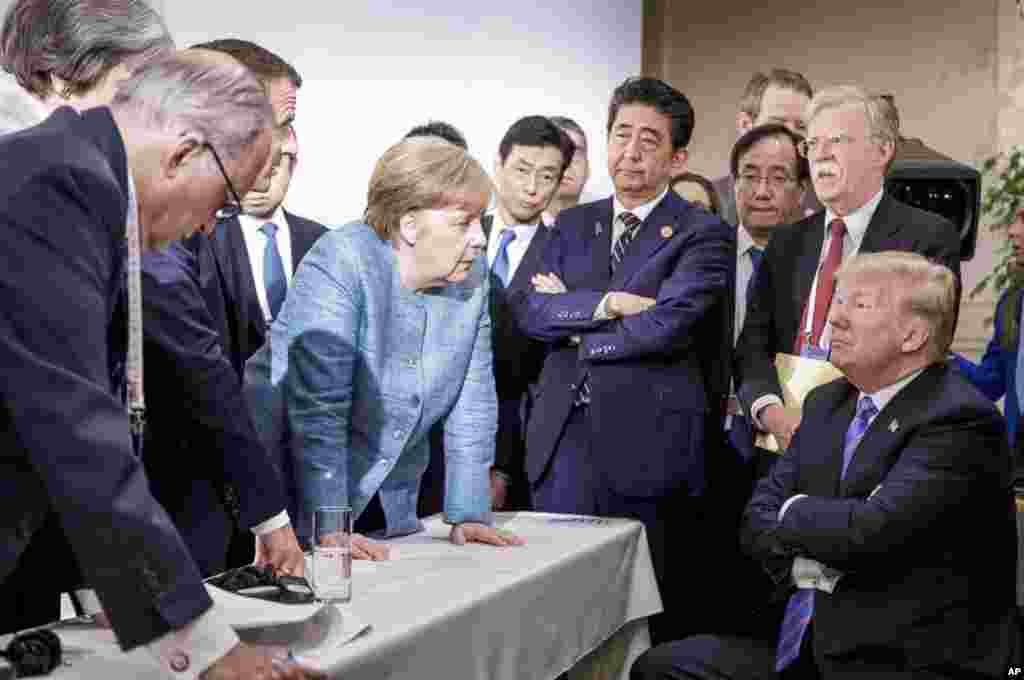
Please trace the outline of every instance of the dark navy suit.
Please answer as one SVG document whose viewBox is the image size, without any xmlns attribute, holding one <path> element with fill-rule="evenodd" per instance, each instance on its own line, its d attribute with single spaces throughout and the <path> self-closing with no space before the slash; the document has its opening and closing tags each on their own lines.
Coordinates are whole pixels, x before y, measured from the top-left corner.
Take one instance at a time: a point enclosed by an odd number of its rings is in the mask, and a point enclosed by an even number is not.
<svg viewBox="0 0 1024 680">
<path fill-rule="evenodd" d="M 163 250 L 142 256 L 144 356 L 148 414 L 144 459 L 154 494 L 169 512 L 206 577 L 238 564 L 228 564 L 228 546 L 236 526 L 245 533 L 248 544 L 254 541 L 250 528 L 284 510 L 286 501 L 280 473 L 258 438 L 241 392 L 241 383 L 222 348 L 216 325 L 200 291 L 196 258 L 184 245 L 174 244 Z"/>
<path fill-rule="evenodd" d="M 39 125 L 0 139 L 0 216 L 5 241 L 0 251 L 0 283 L 5 307 L 0 319 L 0 452 L 0 495 L 5 501 L 0 523 L 0 631 L 23 626 L 16 610 L 7 608 L 12 589 L 23 588 L 41 609 L 68 585 L 51 576 L 72 559 L 69 552 L 34 552 L 50 529 L 66 535 L 87 582 L 96 589 L 111 618 L 119 643 L 128 648 L 149 642 L 192 621 L 212 605 L 192 558 L 167 514 L 153 498 L 141 461 L 134 455 L 126 412 L 111 378 L 113 364 L 123 362 L 123 355 L 111 350 L 111 339 L 125 337 L 126 329 L 112 320 L 124 281 L 125 229 L 129 191 L 126 151 L 115 122 L 106 107 L 79 113 L 63 107 Z M 20 583 L 11 583 L 14 569 L 28 577 Z"/>
<path fill-rule="evenodd" d="M 225 340 L 225 350 L 240 379 L 244 374 L 244 364 L 265 342 L 267 325 L 258 299 L 249 256 L 241 226 L 237 217 L 217 223 L 211 236 L 202 244 L 192 244 L 199 260 L 200 282 L 209 307 L 219 319 L 221 327 L 217 329 Z M 322 225 L 284 210 L 290 232 L 293 272 L 297 269 L 300 262 L 318 238 L 328 230 Z"/>
<path fill-rule="evenodd" d="M 844 378 L 815 389 L 807 398 L 802 422 L 789 447 L 766 478 L 761 480 L 745 513 L 743 542 L 778 585 L 776 605 L 746 618 L 748 635 L 729 638 L 696 637 L 654 649 L 635 664 L 632 677 L 641 680 L 659 678 L 746 679 L 775 677 L 772 671 L 785 602 L 793 591 L 791 571 L 795 556 L 809 557 L 844 573 L 831 593 L 815 592 L 812 622 L 796 666 L 826 678 L 1001 678 L 1020 660 L 1014 603 L 1017 565 L 1017 542 L 1011 482 L 1011 463 L 1001 414 L 951 367 L 938 363 L 927 368 L 903 388 L 875 417 L 855 450 L 845 476 L 841 476 L 844 442 L 860 392 Z M 781 505 L 796 494 L 808 495 L 793 502 L 779 521 Z"/>
<path fill-rule="evenodd" d="M 532 292 L 516 307 L 526 333 L 550 345 L 534 398 L 533 413 L 527 427 L 527 471 L 539 509 L 630 516 L 645 522 L 666 609 L 678 621 L 670 627 L 654 625 L 655 637 L 679 634 L 701 624 L 697 608 L 676 601 L 675 590 L 692 591 L 700 560 L 689 558 L 666 564 L 669 522 L 675 542 L 689 542 L 688 532 L 700 527 L 698 498 L 705 490 L 705 448 L 716 452 L 721 444 L 725 404 L 729 389 L 731 291 L 735 273 L 735 237 L 733 228 L 669 191 L 645 220 L 613 276 L 610 271 L 613 221 L 611 198 L 560 212 L 545 258 L 545 269 L 561 278 L 569 292 L 555 295 Z M 657 304 L 643 313 L 615 320 L 593 321 L 595 311 L 607 291 L 623 291 L 657 299 Z M 592 400 L 588 408 L 572 406 L 584 373 L 589 373 Z M 580 336 L 578 347 L 570 338 Z"/>
</svg>

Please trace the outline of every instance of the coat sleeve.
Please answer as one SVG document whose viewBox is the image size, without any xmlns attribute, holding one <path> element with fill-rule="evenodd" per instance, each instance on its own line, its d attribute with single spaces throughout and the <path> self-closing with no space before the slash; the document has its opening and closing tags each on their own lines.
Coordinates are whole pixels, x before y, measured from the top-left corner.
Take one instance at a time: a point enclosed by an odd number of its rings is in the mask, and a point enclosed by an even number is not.
<svg viewBox="0 0 1024 680">
<path fill-rule="evenodd" d="M 0 369 L 5 377 L 0 388 L 20 451 L 4 455 L 23 455 L 41 479 L 88 582 L 95 588 L 110 616 L 119 643 L 126 649 L 148 642 L 195 619 L 212 605 L 189 553 L 166 513 L 151 496 L 142 465 L 133 452 L 125 409 L 111 393 L 108 351 L 108 329 L 114 291 L 118 289 L 126 200 L 113 179 L 98 172 L 55 167 L 26 179 L 0 213 L 5 241 L 0 253 L 0 285 L 5 303 L 0 314 Z"/>
<path fill-rule="evenodd" d="M 191 453 L 197 457 L 192 466 L 196 471 L 214 469 L 218 479 L 230 485 L 239 495 L 240 525 L 251 528 L 279 513 L 286 506 L 281 477 L 256 434 L 250 414 L 243 400 L 240 381 L 225 354 L 195 276 L 194 257 L 181 244 L 174 244 L 163 251 L 146 254 L 143 258 L 143 326 L 148 350 L 160 352 L 161 363 L 168 363 L 178 380 L 159 388 L 174 390 L 178 393 L 175 399 L 163 398 L 181 404 L 181 419 L 193 421 L 202 433 L 204 446 Z M 155 414 L 155 418 L 175 417 L 170 414 Z"/>
</svg>

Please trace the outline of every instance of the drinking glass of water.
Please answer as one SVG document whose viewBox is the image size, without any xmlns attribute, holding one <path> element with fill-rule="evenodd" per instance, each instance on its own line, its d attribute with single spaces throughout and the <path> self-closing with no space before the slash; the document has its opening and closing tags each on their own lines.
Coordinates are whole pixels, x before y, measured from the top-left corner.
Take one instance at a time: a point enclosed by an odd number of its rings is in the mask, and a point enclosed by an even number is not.
<svg viewBox="0 0 1024 680">
<path fill-rule="evenodd" d="M 315 509 L 313 520 L 313 557 L 312 564 L 313 588 L 318 599 L 329 602 L 349 602 L 351 598 L 351 558 L 352 512 L 349 506 L 327 506 Z"/>
</svg>

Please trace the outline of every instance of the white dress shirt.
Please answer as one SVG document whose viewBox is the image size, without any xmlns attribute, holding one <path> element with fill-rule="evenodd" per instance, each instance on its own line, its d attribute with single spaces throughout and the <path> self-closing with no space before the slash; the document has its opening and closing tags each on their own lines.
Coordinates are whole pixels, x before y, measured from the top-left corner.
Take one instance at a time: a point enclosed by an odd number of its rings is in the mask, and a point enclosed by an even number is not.
<svg viewBox="0 0 1024 680">
<path fill-rule="evenodd" d="M 292 243 L 290 236 L 290 229 L 282 208 L 279 205 L 272 215 L 265 219 L 243 214 L 238 217 L 246 245 L 258 299 L 266 321 L 272 321 L 264 280 L 264 252 L 268 238 L 260 229 L 269 221 L 277 225 L 276 240 L 288 286 L 290 287 L 293 276 Z"/>
<path fill-rule="evenodd" d="M 509 264 L 508 281 L 511 281 L 528 248 L 540 225 L 536 223 L 532 225 L 515 225 L 510 227 L 504 223 L 500 215 L 499 211 L 495 210 L 492 214 L 493 219 L 488 241 L 487 254 L 488 266 L 492 269 L 498 253 L 502 232 L 506 229 L 512 229 L 517 237 L 509 243 L 506 248 Z"/>
<path fill-rule="evenodd" d="M 818 282 L 818 276 L 831 243 L 830 223 L 837 218 L 842 219 L 846 226 L 841 263 L 845 263 L 857 254 L 867 229 L 884 195 L 884 191 L 881 187 L 864 205 L 844 216 L 837 215 L 830 209 L 826 209 L 824 224 L 824 240 L 819 256 L 818 266 L 805 307 L 808 311 L 807 318 L 803 319 L 805 326 L 798 330 L 798 336 L 810 333 L 813 322 L 813 311 Z M 784 403 L 776 394 L 766 394 L 755 400 L 751 407 L 754 423 L 759 429 L 764 430 L 759 419 L 760 412 L 769 405 Z M 819 341 L 819 346 L 827 352 L 831 339 L 831 325 L 827 319 Z"/>
<path fill-rule="evenodd" d="M 752 248 L 763 248 L 755 243 L 744 226 L 740 225 L 737 229 L 737 246 L 736 279 L 734 320 L 734 345 L 740 335 L 747 311 L 748 304 L 747 293 L 749 283 L 753 275 L 753 261 L 750 252 Z"/>
</svg>

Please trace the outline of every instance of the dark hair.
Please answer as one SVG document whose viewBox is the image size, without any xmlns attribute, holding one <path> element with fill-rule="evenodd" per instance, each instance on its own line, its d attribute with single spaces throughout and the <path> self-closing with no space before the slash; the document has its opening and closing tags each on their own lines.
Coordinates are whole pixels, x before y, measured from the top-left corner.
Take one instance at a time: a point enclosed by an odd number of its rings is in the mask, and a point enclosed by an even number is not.
<svg viewBox="0 0 1024 680">
<path fill-rule="evenodd" d="M 303 82 L 299 73 L 292 65 L 276 54 L 250 41 L 234 38 L 226 38 L 193 45 L 193 49 L 204 49 L 213 50 L 228 54 L 250 69 L 257 78 L 265 83 L 282 78 L 288 78 L 296 88 L 300 88 Z"/>
<path fill-rule="evenodd" d="M 721 204 L 717 193 L 711 181 L 702 175 L 691 172 L 685 172 L 672 178 L 669 185 L 673 190 L 678 182 L 690 182 L 700 185 L 708 195 L 710 203 L 710 209 L 713 214 L 717 215 L 721 215 Z"/>
<path fill-rule="evenodd" d="M 403 138 L 431 136 L 438 137 L 464 150 L 468 150 L 468 144 L 462 133 L 454 126 L 446 122 L 438 120 L 432 120 L 427 123 L 415 126 Z"/>
<path fill-rule="evenodd" d="M 663 81 L 655 78 L 641 76 L 628 78 L 614 90 L 610 103 L 607 130 L 610 134 L 619 110 L 623 105 L 640 104 L 651 107 L 670 118 L 671 139 L 673 150 L 684 148 L 688 145 L 691 138 L 695 120 L 694 109 L 685 95 Z"/>
<path fill-rule="evenodd" d="M 738 178 L 740 158 L 763 139 L 775 137 L 785 137 L 792 143 L 796 160 L 796 177 L 801 182 L 806 182 L 810 177 L 809 165 L 806 159 L 801 156 L 797 148 L 802 137 L 793 132 L 787 126 L 777 123 L 770 123 L 751 128 L 738 139 L 731 152 L 730 161 L 730 169 L 733 179 Z"/>
<path fill-rule="evenodd" d="M 575 151 L 575 144 L 569 136 L 549 118 L 544 116 L 534 115 L 519 119 L 507 130 L 499 145 L 498 154 L 501 163 L 504 164 L 514 146 L 537 147 L 553 147 L 558 148 L 562 155 L 562 163 L 559 175 L 560 177 L 571 162 Z"/>
<path fill-rule="evenodd" d="M 149 59 L 164 51 L 174 49 L 174 43 L 161 16 L 142 0 L 18 0 L 8 8 L 4 18 L 0 44 L 3 70 L 14 75 L 21 86 L 42 99 L 52 91 L 51 74 L 65 81 L 68 94 L 80 95 L 90 90 L 105 77 L 112 68 L 129 59 Z"/>
<path fill-rule="evenodd" d="M 549 119 L 557 126 L 563 130 L 573 132 L 577 134 L 582 138 L 584 147 L 588 147 L 588 142 L 586 133 L 580 125 L 573 119 L 563 116 L 550 116 Z"/>
<path fill-rule="evenodd" d="M 782 89 L 791 90 L 806 95 L 809 99 L 813 97 L 812 87 L 804 75 L 798 72 L 782 68 L 773 68 L 767 74 L 760 72 L 753 74 L 744 91 L 740 104 L 740 111 L 747 113 L 752 119 L 756 119 L 760 114 L 763 97 L 765 92 L 769 86 L 775 86 Z"/>
</svg>

